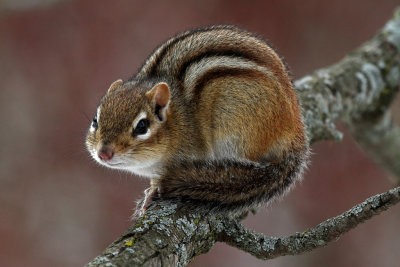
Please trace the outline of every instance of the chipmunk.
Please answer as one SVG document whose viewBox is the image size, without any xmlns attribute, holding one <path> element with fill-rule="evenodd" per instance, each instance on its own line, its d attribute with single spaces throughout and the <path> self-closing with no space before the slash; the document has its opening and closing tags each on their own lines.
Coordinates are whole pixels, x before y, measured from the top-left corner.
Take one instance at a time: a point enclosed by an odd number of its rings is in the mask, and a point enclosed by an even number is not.
<svg viewBox="0 0 400 267">
<path fill-rule="evenodd" d="M 202 207 L 214 212 L 240 212 L 260 205 L 285 192 L 293 182 L 301 177 L 309 155 L 308 141 L 298 100 L 284 63 L 273 49 L 263 40 L 254 34 L 233 26 L 213 26 L 188 31 L 169 39 L 153 52 L 134 77 L 126 81 L 118 80 L 113 83 L 101 101 L 87 134 L 86 145 L 92 157 L 99 163 L 108 167 L 126 171 L 151 179 L 151 187 L 145 191 L 145 197 L 140 210 L 144 211 L 154 198 L 177 199 L 196 207 Z"/>
</svg>

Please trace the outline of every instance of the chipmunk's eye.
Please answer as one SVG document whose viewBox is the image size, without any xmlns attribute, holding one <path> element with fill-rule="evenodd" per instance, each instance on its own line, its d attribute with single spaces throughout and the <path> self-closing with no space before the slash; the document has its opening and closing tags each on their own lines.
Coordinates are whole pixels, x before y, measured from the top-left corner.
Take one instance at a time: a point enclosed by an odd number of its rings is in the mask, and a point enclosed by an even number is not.
<svg viewBox="0 0 400 267">
<path fill-rule="evenodd" d="M 134 128 L 133 135 L 134 137 L 140 135 L 146 134 L 148 130 L 149 124 L 150 126 L 150 121 L 147 119 L 141 119 L 137 124 L 135 130 Z"/>
<path fill-rule="evenodd" d="M 96 114 L 93 119 L 92 124 L 92 126 L 96 131 L 98 127 L 97 114 Z"/>
</svg>

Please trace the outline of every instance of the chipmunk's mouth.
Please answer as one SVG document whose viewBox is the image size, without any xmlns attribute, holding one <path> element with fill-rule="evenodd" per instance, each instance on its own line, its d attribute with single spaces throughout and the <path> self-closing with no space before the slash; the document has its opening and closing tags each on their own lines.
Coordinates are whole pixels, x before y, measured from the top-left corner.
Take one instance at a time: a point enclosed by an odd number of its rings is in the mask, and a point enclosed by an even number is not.
<svg viewBox="0 0 400 267">
<path fill-rule="evenodd" d="M 103 164 L 114 167 L 118 166 L 122 166 L 125 164 L 121 163 L 117 163 L 107 162 L 102 162 Z"/>
<path fill-rule="evenodd" d="M 95 153 L 94 156 L 93 156 L 96 161 L 102 165 L 111 168 L 124 168 L 126 165 L 126 163 L 122 161 L 116 161 L 112 160 L 108 161 L 101 160 Z"/>
</svg>

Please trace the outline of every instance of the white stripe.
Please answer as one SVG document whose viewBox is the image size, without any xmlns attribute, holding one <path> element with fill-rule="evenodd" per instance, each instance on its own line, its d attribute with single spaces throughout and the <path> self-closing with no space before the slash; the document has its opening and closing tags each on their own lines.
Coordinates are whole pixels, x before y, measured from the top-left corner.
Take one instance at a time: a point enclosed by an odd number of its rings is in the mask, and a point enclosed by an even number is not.
<svg viewBox="0 0 400 267">
<path fill-rule="evenodd" d="M 96 114 L 97 119 L 97 123 L 99 122 L 100 114 L 100 105 L 97 109 Z M 90 132 L 94 132 L 95 130 L 95 128 L 93 126 L 93 121 L 90 125 Z"/>
<path fill-rule="evenodd" d="M 142 111 L 135 119 L 133 123 L 133 126 L 132 131 L 136 128 L 137 124 L 141 121 L 140 120 L 148 118 L 146 112 Z M 146 133 L 141 135 L 137 135 L 135 138 L 142 140 L 144 140 L 150 137 L 151 135 L 151 131 L 149 127 Z"/>
<path fill-rule="evenodd" d="M 147 117 L 147 116 L 146 112 L 142 111 L 135 119 L 133 122 L 133 129 L 135 129 L 137 125 L 140 120 L 148 118 Z"/>
<path fill-rule="evenodd" d="M 187 90 L 187 92 L 191 92 L 195 86 L 197 81 L 208 71 L 213 69 L 221 67 L 222 68 L 241 69 L 256 70 L 264 73 L 272 77 L 273 75 L 267 67 L 261 66 L 256 63 L 249 60 L 244 59 L 235 57 L 221 56 L 216 56 L 214 57 L 210 57 L 204 58 L 198 62 L 191 65 L 188 69 L 185 76 L 184 85 Z"/>
</svg>

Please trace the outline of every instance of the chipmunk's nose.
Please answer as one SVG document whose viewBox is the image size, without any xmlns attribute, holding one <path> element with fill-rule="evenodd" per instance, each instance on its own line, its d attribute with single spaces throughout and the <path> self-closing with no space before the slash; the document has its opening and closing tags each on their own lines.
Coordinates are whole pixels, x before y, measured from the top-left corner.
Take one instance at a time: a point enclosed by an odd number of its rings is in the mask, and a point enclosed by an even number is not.
<svg viewBox="0 0 400 267">
<path fill-rule="evenodd" d="M 101 160 L 106 161 L 108 161 L 112 159 L 114 155 L 114 151 L 111 146 L 107 145 L 103 145 L 99 151 L 98 152 L 98 156 Z"/>
</svg>

